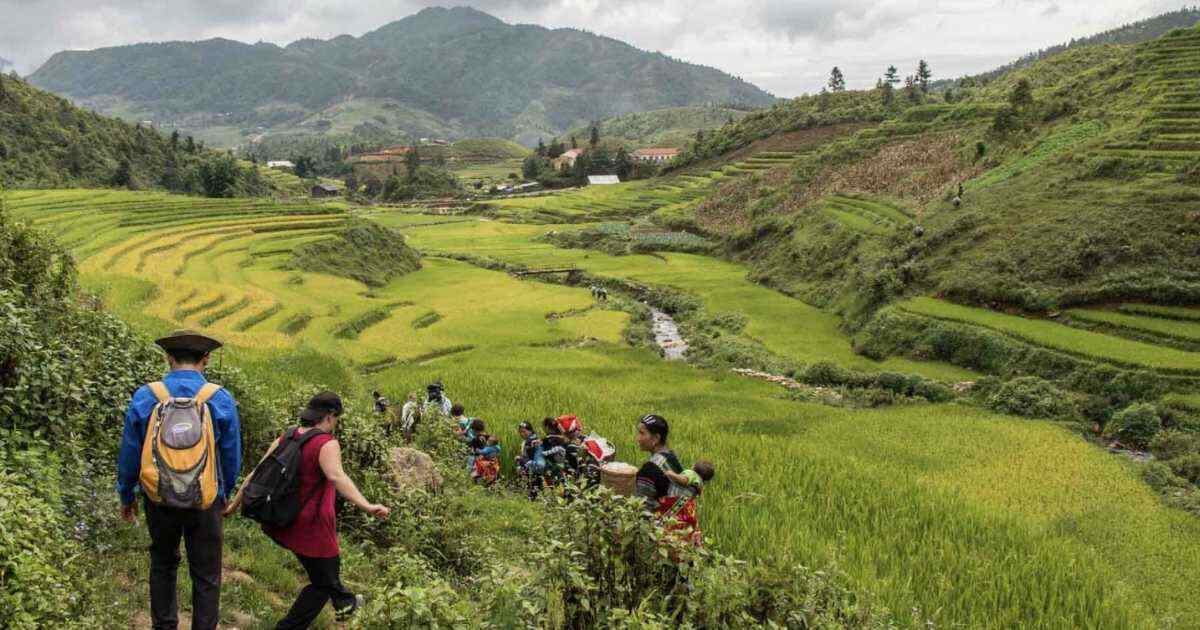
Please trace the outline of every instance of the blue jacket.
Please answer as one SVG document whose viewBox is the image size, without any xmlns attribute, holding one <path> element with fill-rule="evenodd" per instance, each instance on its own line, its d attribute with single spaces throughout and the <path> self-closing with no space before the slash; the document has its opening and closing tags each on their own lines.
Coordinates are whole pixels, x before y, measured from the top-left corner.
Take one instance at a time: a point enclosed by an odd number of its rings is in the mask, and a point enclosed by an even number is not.
<svg viewBox="0 0 1200 630">
<path fill-rule="evenodd" d="M 158 401 L 149 387 L 144 385 L 136 391 L 127 410 L 119 453 L 117 489 L 123 504 L 128 504 L 135 500 L 135 490 L 138 486 L 143 444 L 149 418 Z M 240 423 L 236 402 L 228 391 L 222 388 L 209 401 L 214 427 L 214 435 L 219 456 L 218 496 L 227 500 L 229 490 L 237 479 L 241 465 L 241 446 Z M 193 370 L 177 370 L 165 375 L 163 381 L 171 395 L 177 397 L 193 397 L 207 381 L 201 373 Z"/>
</svg>

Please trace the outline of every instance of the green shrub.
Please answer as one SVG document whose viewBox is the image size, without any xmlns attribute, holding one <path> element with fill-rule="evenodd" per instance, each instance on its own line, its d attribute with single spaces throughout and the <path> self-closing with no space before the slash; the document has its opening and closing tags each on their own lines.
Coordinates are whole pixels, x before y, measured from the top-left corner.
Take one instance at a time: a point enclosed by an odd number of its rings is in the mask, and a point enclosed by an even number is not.
<svg viewBox="0 0 1200 630">
<path fill-rule="evenodd" d="M 1049 382 L 1037 377 L 1020 377 L 1000 384 L 985 400 L 986 406 L 997 411 L 1026 417 L 1057 418 L 1070 416 L 1075 414 L 1069 395 Z"/>
<path fill-rule="evenodd" d="M 1145 482 L 1155 490 L 1160 492 L 1171 489 L 1182 487 L 1186 484 L 1185 480 L 1176 475 L 1170 466 L 1162 462 L 1153 461 L 1147 463 L 1142 469 L 1142 477 Z"/>
<path fill-rule="evenodd" d="M 46 450 L 38 449 L 39 458 L 24 458 L 17 471 L 7 452 L 0 453 L 0 509 L 0 627 L 18 630 L 52 627 L 88 627 L 87 606 L 89 586 L 78 562 L 71 562 L 82 550 L 70 537 L 58 497 L 44 494 L 62 482 L 54 467 L 44 464 L 55 461 Z M 28 484 L 35 479 L 40 487 L 35 489 Z M 0 439 L 11 440 L 13 436 L 0 434 Z"/>
<path fill-rule="evenodd" d="M 295 269 L 329 274 L 352 279 L 373 287 L 383 286 L 396 277 L 420 269 L 420 254 L 406 244 L 401 234 L 372 222 L 356 221 L 350 225 L 335 238 L 305 244 L 295 248 L 289 267 Z"/>
<path fill-rule="evenodd" d="M 1189 454 L 1200 453 L 1200 437 L 1194 434 L 1172 429 L 1159 432 L 1149 442 L 1149 450 L 1157 458 L 1163 460 L 1169 460 Z"/>
<path fill-rule="evenodd" d="M 1104 433 L 1105 437 L 1117 439 L 1126 445 L 1135 448 L 1145 448 L 1151 440 L 1162 428 L 1162 422 L 1154 405 L 1146 403 L 1135 403 L 1115 414 L 1113 418 L 1105 427 Z"/>
<path fill-rule="evenodd" d="M 1172 460 L 1168 463 L 1172 470 L 1176 474 L 1193 483 L 1200 484 L 1200 453 L 1192 453 Z"/>
</svg>

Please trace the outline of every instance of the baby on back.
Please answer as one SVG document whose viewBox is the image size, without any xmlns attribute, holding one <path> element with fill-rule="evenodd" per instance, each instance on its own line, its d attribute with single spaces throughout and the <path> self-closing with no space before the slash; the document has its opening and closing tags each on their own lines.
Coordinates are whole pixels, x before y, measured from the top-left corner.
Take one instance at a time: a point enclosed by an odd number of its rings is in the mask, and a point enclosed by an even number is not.
<svg viewBox="0 0 1200 630">
<path fill-rule="evenodd" d="M 691 469 L 684 470 L 682 473 L 676 473 L 672 471 L 665 471 L 666 476 L 674 483 L 687 488 L 691 491 L 693 496 L 698 496 L 701 492 L 704 484 L 710 481 L 715 476 L 715 469 L 713 464 L 707 460 L 697 460 Z"/>
</svg>

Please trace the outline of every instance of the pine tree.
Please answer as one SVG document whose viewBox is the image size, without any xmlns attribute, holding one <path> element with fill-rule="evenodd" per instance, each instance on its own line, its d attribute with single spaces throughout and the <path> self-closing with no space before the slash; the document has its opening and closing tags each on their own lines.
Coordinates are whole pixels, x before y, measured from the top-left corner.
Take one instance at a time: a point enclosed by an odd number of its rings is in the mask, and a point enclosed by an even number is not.
<svg viewBox="0 0 1200 630">
<path fill-rule="evenodd" d="M 895 90 L 891 82 L 881 81 L 879 85 L 880 95 L 881 101 L 884 106 L 889 106 L 893 104 L 895 99 Z"/>
<path fill-rule="evenodd" d="M 185 149 L 187 153 L 192 154 L 196 154 L 196 145 L 193 137 L 189 135 L 186 139 L 185 144 Z"/>
<path fill-rule="evenodd" d="M 575 135 L 571 135 L 571 148 L 573 149 L 577 149 L 578 147 L 577 139 Z"/>
<path fill-rule="evenodd" d="M 179 147 L 180 132 L 177 129 L 172 132 L 170 139 L 170 144 L 172 152 L 177 152 Z"/>
<path fill-rule="evenodd" d="M 889 65 L 884 75 L 884 81 L 893 87 L 901 82 L 901 80 L 898 74 L 898 69 L 893 65 Z"/>
<path fill-rule="evenodd" d="M 591 130 L 589 142 L 590 146 L 594 148 L 599 144 L 600 138 L 600 132 L 597 124 L 593 124 Z"/>
<path fill-rule="evenodd" d="M 835 66 L 831 71 L 830 77 L 828 83 L 828 87 L 831 91 L 836 92 L 844 91 L 846 88 L 846 84 L 844 76 L 840 68 Z"/>
<path fill-rule="evenodd" d="M 547 148 L 542 138 L 539 137 L 538 141 L 538 145 L 536 150 L 536 154 L 540 157 L 545 157 L 547 153 Z"/>
<path fill-rule="evenodd" d="M 927 62 L 923 59 L 919 61 L 916 76 L 917 82 L 922 92 L 927 94 L 929 89 L 929 83 L 932 76 L 931 70 Z"/>
</svg>

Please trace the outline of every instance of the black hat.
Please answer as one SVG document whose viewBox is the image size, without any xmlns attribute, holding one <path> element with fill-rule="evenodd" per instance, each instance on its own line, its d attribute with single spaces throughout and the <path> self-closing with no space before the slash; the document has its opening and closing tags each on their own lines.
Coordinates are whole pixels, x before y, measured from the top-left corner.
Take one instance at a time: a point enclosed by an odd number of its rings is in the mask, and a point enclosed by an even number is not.
<svg viewBox="0 0 1200 630">
<path fill-rule="evenodd" d="M 182 350 L 209 353 L 221 347 L 222 343 L 215 339 L 191 330 L 176 330 L 164 337 L 158 339 L 154 342 L 165 351 Z"/>
<path fill-rule="evenodd" d="M 524 421 L 518 424 L 518 430 L 523 429 L 529 430 L 533 433 L 534 429 L 531 423 L 527 421 Z"/>
<path fill-rule="evenodd" d="M 666 442 L 669 434 L 669 426 L 666 420 L 662 417 L 656 414 L 646 414 L 639 421 L 641 425 L 645 426 L 648 432 L 659 437 L 664 444 Z"/>
<path fill-rule="evenodd" d="M 434 391 L 444 391 L 444 386 L 440 380 L 432 383 L 427 386 L 427 390 L 431 392 Z"/>
<path fill-rule="evenodd" d="M 340 416 L 343 412 L 343 405 L 341 399 L 336 393 L 329 391 L 324 391 L 314 396 L 309 402 L 306 408 L 300 411 L 299 415 L 300 419 L 312 422 L 318 422 L 330 413 Z"/>
</svg>

